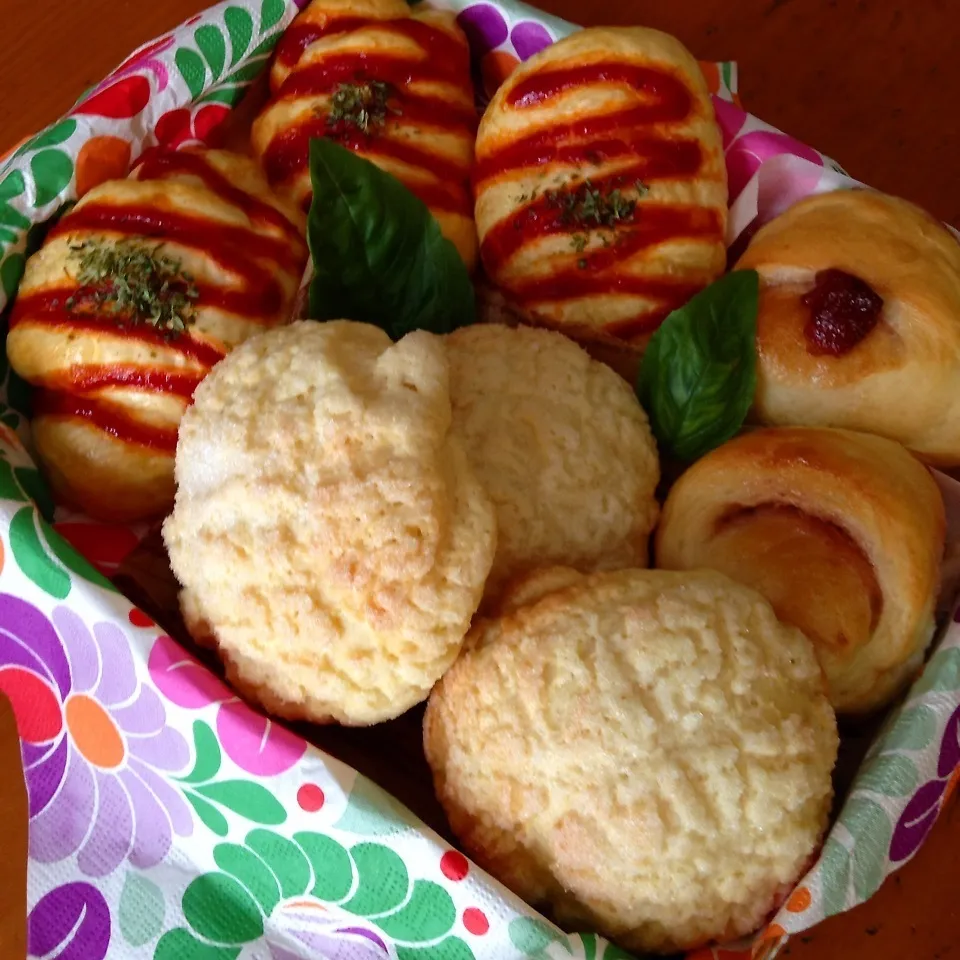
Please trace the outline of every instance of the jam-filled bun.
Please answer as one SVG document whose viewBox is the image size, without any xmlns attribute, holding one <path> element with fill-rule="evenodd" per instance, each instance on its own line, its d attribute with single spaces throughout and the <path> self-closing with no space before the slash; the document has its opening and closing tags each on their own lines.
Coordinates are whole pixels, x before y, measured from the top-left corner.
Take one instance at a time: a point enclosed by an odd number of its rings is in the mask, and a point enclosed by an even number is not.
<svg viewBox="0 0 960 960">
<path fill-rule="evenodd" d="M 837 191 L 805 199 L 759 230 L 737 267 L 756 269 L 760 275 L 760 306 L 758 318 L 758 385 L 754 415 L 763 423 L 844 427 L 878 434 L 900 441 L 932 465 L 960 466 L 960 248 L 960 244 L 941 223 L 908 202 L 872 191 Z"/>
<path fill-rule="evenodd" d="M 311 138 L 331 138 L 395 176 L 430 208 L 446 238 L 453 242 L 469 269 L 476 263 L 477 247 L 470 182 L 477 122 L 467 40 L 450 11 L 418 10 L 412 13 L 403 0 L 314 0 L 289 28 L 279 43 L 271 74 L 272 97 L 252 126 L 252 146 L 272 183 L 307 208 L 313 194 L 308 163 Z"/>
<path fill-rule="evenodd" d="M 482 119 L 477 138 L 476 215 L 484 267 L 526 320 L 557 329 L 585 343 L 640 350 L 662 319 L 722 273 L 725 266 L 727 185 L 721 138 L 705 81 L 696 60 L 674 37 L 646 28 L 585 29 L 552 45 L 519 66 L 496 93 Z"/>
<path fill-rule="evenodd" d="M 295 206 L 275 197 L 255 161 L 230 152 L 199 150 L 151 153 L 126 179 L 107 182 L 91 190 L 50 231 L 42 248 L 29 260 L 9 322 L 7 353 L 13 370 L 34 386 L 32 432 L 37 454 L 58 497 L 101 520 L 129 521 L 160 515 L 172 506 L 174 494 L 174 457 L 180 420 L 198 383 L 232 347 L 267 328 L 288 322 L 307 257 L 304 217 Z M 125 303 L 181 303 L 183 310 L 166 323 L 120 305 L 115 295 Z"/>
<path fill-rule="evenodd" d="M 816 428 L 769 428 L 754 431 L 723 445 L 693 465 L 673 487 L 666 501 L 656 541 L 657 565 L 669 569 L 715 569 L 759 591 L 770 601 L 781 620 L 800 628 L 813 641 L 828 681 L 831 701 L 839 713 L 865 713 L 885 705 L 917 671 L 934 630 L 934 611 L 945 532 L 944 503 L 930 472 L 901 445 L 880 437 L 843 430 Z"/>
</svg>

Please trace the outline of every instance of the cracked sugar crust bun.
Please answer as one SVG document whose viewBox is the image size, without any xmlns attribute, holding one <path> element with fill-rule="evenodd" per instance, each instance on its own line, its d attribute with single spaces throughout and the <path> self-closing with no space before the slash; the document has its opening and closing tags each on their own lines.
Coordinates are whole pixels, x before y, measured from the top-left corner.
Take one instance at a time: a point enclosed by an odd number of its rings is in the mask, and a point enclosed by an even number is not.
<svg viewBox="0 0 960 960">
<path fill-rule="evenodd" d="M 494 510 L 451 432 L 448 369 L 442 340 L 419 331 L 394 344 L 375 326 L 340 321 L 321 324 L 307 321 L 268 333 L 239 347 L 201 384 L 181 426 L 176 462 L 178 490 L 175 510 L 163 528 L 172 567 L 183 588 L 181 603 L 188 628 L 199 641 L 216 645 L 234 685 L 273 713 L 289 719 L 364 725 L 392 718 L 421 701 L 458 655 L 492 562 L 496 535 Z"/>
<path fill-rule="evenodd" d="M 619 571 L 588 575 L 553 569 L 536 575 L 506 598 L 503 616 L 475 624 L 460 658 L 432 692 L 424 721 L 424 744 L 437 792 L 454 832 L 476 861 L 529 903 L 551 907 L 560 924 L 597 929 L 627 949 L 670 952 L 750 933 L 760 926 L 806 869 L 827 825 L 838 742 L 836 724 L 812 645 L 797 629 L 780 624 L 761 595 L 714 572 Z"/>
<path fill-rule="evenodd" d="M 526 327 L 482 324 L 458 329 L 446 338 L 450 367 L 453 429 L 498 512 L 498 547 L 485 595 L 494 598 L 505 582 L 536 567 L 560 564 L 585 571 L 648 566 L 648 538 L 659 514 L 655 494 L 659 478 L 659 459 L 647 418 L 631 387 L 607 366 L 591 358 L 581 347 L 559 333 Z"/>
</svg>

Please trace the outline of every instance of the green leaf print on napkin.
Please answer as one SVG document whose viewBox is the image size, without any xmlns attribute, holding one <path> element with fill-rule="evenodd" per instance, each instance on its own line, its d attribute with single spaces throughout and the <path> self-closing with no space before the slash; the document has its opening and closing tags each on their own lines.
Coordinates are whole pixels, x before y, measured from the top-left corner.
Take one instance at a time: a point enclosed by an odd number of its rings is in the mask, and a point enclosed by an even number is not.
<svg viewBox="0 0 960 960">
<path fill-rule="evenodd" d="M 193 724 L 194 764 L 190 772 L 179 779 L 185 796 L 205 826 L 221 838 L 229 834 L 229 823 L 219 808 L 230 811 L 254 823 L 270 826 L 282 824 L 287 818 L 286 810 L 267 788 L 256 782 L 238 779 L 214 780 L 221 768 L 222 756 L 217 736 L 208 724 L 198 720 Z"/>
<path fill-rule="evenodd" d="M 121 894 L 119 906 L 119 921 L 121 933 L 128 944 L 135 947 L 143 946 L 157 936 L 162 929 L 165 912 L 163 891 L 154 882 L 143 876 L 132 871 L 127 874 Z"/>
<path fill-rule="evenodd" d="M 243 844 L 221 843 L 213 851 L 218 870 L 193 879 L 182 896 L 182 908 L 188 927 L 167 931 L 156 946 L 155 960 L 231 956 L 201 951 L 232 949 L 264 938 L 264 946 L 269 949 L 272 931 L 306 930 L 354 933 L 363 921 L 378 938 L 391 937 L 402 960 L 476 960 L 468 944 L 451 933 L 457 921 L 457 909 L 445 888 L 427 879 L 413 879 L 401 856 L 387 846 L 366 841 L 347 848 L 325 833 L 299 832 L 291 840 L 264 828 L 249 831 Z"/>
</svg>

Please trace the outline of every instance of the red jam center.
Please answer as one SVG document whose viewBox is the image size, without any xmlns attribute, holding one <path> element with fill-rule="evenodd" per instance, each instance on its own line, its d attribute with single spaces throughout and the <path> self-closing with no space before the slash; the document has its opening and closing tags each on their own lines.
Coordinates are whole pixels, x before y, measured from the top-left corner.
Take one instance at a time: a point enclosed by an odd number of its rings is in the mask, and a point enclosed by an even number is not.
<svg viewBox="0 0 960 960">
<path fill-rule="evenodd" d="M 805 327 L 805 334 L 809 353 L 837 356 L 845 355 L 861 342 L 878 323 L 884 301 L 869 285 L 859 278 L 838 269 L 829 269 L 816 273 L 814 288 L 801 299 L 804 305 L 810 308 L 810 318 Z"/>
</svg>

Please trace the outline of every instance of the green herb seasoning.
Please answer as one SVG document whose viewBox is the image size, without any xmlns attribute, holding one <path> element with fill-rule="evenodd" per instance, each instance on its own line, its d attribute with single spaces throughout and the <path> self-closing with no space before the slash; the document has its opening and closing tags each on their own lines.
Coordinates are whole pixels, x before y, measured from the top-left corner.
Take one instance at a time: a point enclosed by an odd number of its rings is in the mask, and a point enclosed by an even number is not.
<svg viewBox="0 0 960 960">
<path fill-rule="evenodd" d="M 396 90 L 390 83 L 373 80 L 359 84 L 341 83 L 333 93 L 330 112 L 327 118 L 328 125 L 332 126 L 343 125 L 353 127 L 364 133 L 370 133 L 372 128 L 380 128 L 385 126 L 389 114 L 400 115 L 402 111 L 388 102 L 396 95 Z"/>
<path fill-rule="evenodd" d="M 71 258 L 79 263 L 76 278 L 81 287 L 65 302 L 70 311 L 105 313 L 121 325 L 147 323 L 171 338 L 184 332 L 193 319 L 194 302 L 199 298 L 199 292 L 190 275 L 181 269 L 180 262 L 160 254 L 162 243 L 152 248 L 133 240 L 122 240 L 114 245 L 101 240 L 70 244 Z"/>
<path fill-rule="evenodd" d="M 617 187 L 605 192 L 593 185 L 591 180 L 586 179 L 574 191 L 547 191 L 545 195 L 548 205 L 559 210 L 561 224 L 584 228 L 599 227 L 612 227 L 630 220 L 636 210 L 637 198 L 626 196 L 621 189 Z"/>
</svg>

